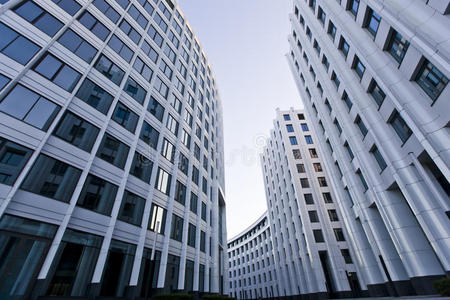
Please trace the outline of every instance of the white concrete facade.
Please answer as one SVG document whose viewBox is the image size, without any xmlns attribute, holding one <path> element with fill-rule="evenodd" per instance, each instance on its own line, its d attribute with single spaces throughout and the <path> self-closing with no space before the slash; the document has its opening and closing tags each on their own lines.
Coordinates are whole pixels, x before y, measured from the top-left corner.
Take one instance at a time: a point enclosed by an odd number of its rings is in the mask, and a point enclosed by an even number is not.
<svg viewBox="0 0 450 300">
<path fill-rule="evenodd" d="M 279 296 L 327 297 L 346 297 L 362 295 L 366 287 L 359 281 L 359 271 L 352 258 L 353 254 L 347 242 L 348 238 L 342 222 L 343 218 L 335 205 L 339 200 L 328 184 L 330 180 L 325 168 L 321 151 L 317 147 L 317 138 L 310 128 L 310 121 L 303 111 L 291 109 L 287 111 L 277 110 L 273 129 L 261 157 L 268 210 L 268 215 L 275 259 Z"/>
<path fill-rule="evenodd" d="M 277 276 L 275 270 L 275 266 L 270 228 L 266 212 L 251 225 L 240 233 L 228 241 L 228 268 L 229 274 L 228 278 L 229 284 L 229 296 L 239 299 L 252 299 L 277 297 L 279 294 Z"/>
<path fill-rule="evenodd" d="M 8 277 L 0 283 L 0 298 L 28 299 L 40 296 L 77 296 L 146 297 L 152 287 L 160 292 L 227 293 L 226 237 L 222 109 L 215 79 L 204 52 L 176 3 L 169 0 L 127 1 L 102 0 L 32 1 L 0 1 L 0 192 L 0 237 L 2 242 L 11 243 L 11 248 L 0 248 L 0 256 L 9 257 L 16 250 L 26 263 L 17 265 L 13 276 L 0 266 L 0 278 Z M 78 256 L 77 269 L 62 275 L 63 259 Z M 152 250 L 157 250 L 155 276 L 150 275 Z M 43 249 L 38 255 L 17 241 L 28 241 L 34 250 Z M 123 258 L 123 264 L 115 265 L 112 252 Z M 50 74 L 52 64 L 44 59 L 49 59 L 62 67 Z M 83 289 L 77 290 L 77 284 L 85 278 Z M 89 263 L 85 274 L 79 275 L 80 269 Z M 84 257 L 87 248 L 93 253 L 90 258 Z M 29 99 L 35 103 L 17 103 Z M 40 228 L 48 228 L 46 235 Z"/>
<path fill-rule="evenodd" d="M 394 295 L 433 294 L 431 281 L 450 273 L 450 209 L 449 190 L 450 143 L 449 132 L 450 90 L 447 85 L 450 74 L 450 36 L 449 1 L 379 1 L 371 0 L 313 1 L 294 0 L 291 16 L 292 33 L 289 37 L 291 52 L 287 57 L 313 130 L 317 137 L 317 146 L 323 154 L 323 162 L 330 175 L 330 186 L 342 201 L 338 202 L 361 272 L 362 285 L 368 287 L 370 295 Z"/>
</svg>

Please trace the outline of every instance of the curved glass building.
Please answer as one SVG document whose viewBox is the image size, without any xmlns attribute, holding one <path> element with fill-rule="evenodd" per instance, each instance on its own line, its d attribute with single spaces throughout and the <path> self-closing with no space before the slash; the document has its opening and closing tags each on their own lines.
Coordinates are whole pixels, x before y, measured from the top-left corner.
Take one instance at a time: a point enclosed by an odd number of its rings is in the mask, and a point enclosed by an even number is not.
<svg viewBox="0 0 450 300">
<path fill-rule="evenodd" d="M 222 119 L 221 105 L 214 76 L 201 46 L 175 3 L 168 0 L 93 0 L 38 0 L 32 1 L 0 0 L 0 299 L 35 299 L 39 297 L 108 297 L 143 298 L 155 293 L 180 291 L 204 293 L 227 293 L 225 256 L 226 242 Z"/>
</svg>

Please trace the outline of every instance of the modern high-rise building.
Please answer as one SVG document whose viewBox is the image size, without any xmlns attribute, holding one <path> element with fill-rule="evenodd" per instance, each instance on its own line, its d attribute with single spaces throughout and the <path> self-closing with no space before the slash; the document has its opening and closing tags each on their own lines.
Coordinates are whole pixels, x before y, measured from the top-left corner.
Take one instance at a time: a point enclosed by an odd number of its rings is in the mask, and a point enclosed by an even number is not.
<svg viewBox="0 0 450 300">
<path fill-rule="evenodd" d="M 145 297 L 157 292 L 227 293 L 226 237 L 222 118 L 221 104 L 215 80 L 204 52 L 175 2 L 168 0 L 53 0 L 0 0 L 0 299 L 35 299 L 40 296 L 79 297 Z"/>
<path fill-rule="evenodd" d="M 228 278 L 229 285 L 228 290 L 229 296 L 239 299 L 247 299 L 270 298 L 279 296 L 278 286 L 279 286 L 275 269 L 275 265 L 269 221 L 267 217 L 267 211 L 261 216 L 254 223 L 237 235 L 228 241 L 228 269 L 229 273 Z"/>
<path fill-rule="evenodd" d="M 291 109 L 287 111 L 278 110 L 270 136 L 261 156 L 261 162 L 268 209 L 267 216 L 269 221 L 278 283 L 277 289 L 279 296 L 292 296 L 318 298 L 352 297 L 361 296 L 367 292 L 367 287 L 361 279 L 359 267 L 353 258 L 354 254 L 347 241 L 348 236 L 344 227 L 343 220 L 336 203 L 340 201 L 329 186 L 330 179 L 323 163 L 323 155 L 317 147 L 317 139 L 310 129 L 310 120 L 302 110 Z"/>
<path fill-rule="evenodd" d="M 398 295 L 433 294 L 432 281 L 450 274 L 450 136 L 449 132 L 450 90 L 447 83 L 450 73 L 450 1 L 307 0 L 294 0 L 290 17 L 292 29 L 289 39 L 291 50 L 288 59 L 305 107 L 305 112 L 316 135 L 316 147 L 322 154 L 323 167 L 330 173 L 329 182 L 331 189 L 340 200 L 337 204 L 344 220 L 352 247 L 359 262 L 362 286 L 367 286 L 370 295 Z"/>
</svg>

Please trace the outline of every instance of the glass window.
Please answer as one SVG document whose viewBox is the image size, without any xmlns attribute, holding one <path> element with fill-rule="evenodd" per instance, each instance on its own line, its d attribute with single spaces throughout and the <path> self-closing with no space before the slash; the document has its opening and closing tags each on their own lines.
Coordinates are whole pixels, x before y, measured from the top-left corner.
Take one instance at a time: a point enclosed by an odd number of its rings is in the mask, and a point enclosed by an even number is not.
<svg viewBox="0 0 450 300">
<path fill-rule="evenodd" d="M 172 70 L 167 63 L 163 60 L 162 61 L 161 59 L 159 68 L 166 77 L 170 80 L 172 79 L 173 72 Z"/>
<path fill-rule="evenodd" d="M 350 111 L 352 107 L 353 104 L 351 100 L 345 90 L 343 93 L 342 99 L 346 105 L 348 109 L 348 111 Z"/>
<path fill-rule="evenodd" d="M 334 41 L 336 34 L 337 29 L 336 28 L 332 21 L 330 19 L 327 32 L 331 36 L 333 41 Z"/>
<path fill-rule="evenodd" d="M 77 203 L 77 207 L 78 206 L 109 216 L 113 207 L 116 195 L 118 188 L 117 186 L 108 182 L 103 179 L 93 175 L 89 174 L 85 182 Z"/>
<path fill-rule="evenodd" d="M 179 129 L 178 123 L 175 119 L 170 113 L 166 121 L 166 124 L 167 130 L 168 128 L 170 132 L 172 132 L 176 137 L 178 133 L 178 127 Z"/>
<path fill-rule="evenodd" d="M 357 125 L 361 132 L 364 138 L 367 135 L 368 131 L 368 130 L 359 115 L 357 115 L 357 117 L 355 121 L 356 126 Z"/>
<path fill-rule="evenodd" d="M 161 155 L 171 162 L 173 163 L 175 155 L 175 150 L 176 152 L 174 145 L 167 140 L 165 137 L 163 140 L 163 144 L 161 150 Z"/>
<path fill-rule="evenodd" d="M 449 80 L 445 75 L 430 62 L 427 60 L 425 60 L 416 78 L 416 81 L 418 84 L 433 101 L 437 99 L 441 93 L 446 87 Z"/>
<path fill-rule="evenodd" d="M 394 58 L 400 65 L 406 53 L 410 43 L 399 33 L 396 31 L 392 29 L 392 31 L 390 41 L 388 45 L 388 51 Z"/>
<path fill-rule="evenodd" d="M 287 132 L 294 132 L 294 128 L 293 128 L 292 124 L 287 124 L 286 127 Z"/>
<path fill-rule="evenodd" d="M 141 58 L 137 57 L 133 65 L 133 67 L 143 78 L 149 82 L 150 82 L 153 74 L 153 70 L 145 63 L 143 62 Z"/>
<path fill-rule="evenodd" d="M 381 18 L 372 8 L 368 7 L 367 14 L 366 25 L 367 29 L 371 35 L 375 38 L 378 29 L 381 21 Z"/>
<path fill-rule="evenodd" d="M 110 39 L 108 43 L 108 47 L 109 46 L 127 62 L 130 63 L 131 60 L 134 54 L 134 52 L 122 41 L 115 35 L 113 35 Z"/>
<path fill-rule="evenodd" d="M 183 218 L 180 217 L 174 214 L 172 216 L 171 229 L 171 233 L 170 238 L 177 241 L 181 242 L 182 241 L 183 229 Z"/>
<path fill-rule="evenodd" d="M 63 23 L 36 4 L 32 1 L 28 0 L 24 2 L 13 8 L 13 11 L 26 20 L 48 35 L 52 37 L 63 27 Z"/>
<path fill-rule="evenodd" d="M 308 125 L 305 123 L 301 123 L 301 125 L 302 131 L 306 132 L 309 131 Z"/>
<path fill-rule="evenodd" d="M 158 141 L 159 137 L 159 132 L 146 122 L 144 120 L 144 123 L 141 130 L 140 139 L 144 141 L 146 143 L 151 147 L 155 149 L 157 148 Z"/>
<path fill-rule="evenodd" d="M 120 102 L 118 102 L 116 106 L 115 110 L 112 116 L 112 120 L 113 120 L 129 131 L 133 133 L 134 133 L 137 125 L 138 119 L 138 115 L 132 111 L 130 109 Z"/>
<path fill-rule="evenodd" d="M 90 80 L 89 79 L 85 79 L 78 91 L 75 97 L 77 97 L 96 109 L 97 110 L 106 115 L 110 107 L 113 100 L 113 96 L 108 93 L 102 88 Z"/>
<path fill-rule="evenodd" d="M 318 216 L 317 211 L 313 210 L 314 211 L 308 211 L 309 218 L 311 223 L 315 223 L 319 222 L 319 220 Z"/>
<path fill-rule="evenodd" d="M 151 175 L 152 174 L 153 162 L 138 152 L 135 152 L 135 153 L 131 167 L 130 172 L 130 174 L 142 180 L 147 183 L 151 182 L 150 181 Z"/>
<path fill-rule="evenodd" d="M 51 0 L 65 11 L 72 16 L 74 16 L 77 11 L 81 8 L 81 5 L 79 4 L 74 0 Z"/>
<path fill-rule="evenodd" d="M 186 176 L 188 173 L 189 161 L 187 157 L 181 153 L 180 153 L 178 165 L 179 170 L 185 174 Z"/>
<path fill-rule="evenodd" d="M 182 144 L 188 148 L 190 148 L 191 138 L 191 137 L 184 128 L 182 131 L 181 140 Z"/>
<path fill-rule="evenodd" d="M 108 36 L 110 32 L 110 30 L 104 25 L 88 11 L 86 10 L 78 17 L 78 21 L 82 24 L 90 31 L 96 35 L 97 37 L 103 41 L 105 41 Z"/>
<path fill-rule="evenodd" d="M 141 224 L 143 214 L 145 205 L 145 199 L 134 194 L 126 190 L 125 190 L 121 204 L 120 211 L 119 209 L 118 219 L 131 224 L 138 226 L 142 225 Z"/>
<path fill-rule="evenodd" d="M 125 72 L 121 69 L 114 63 L 108 58 L 104 55 L 102 53 L 95 63 L 94 68 L 98 71 L 104 75 L 110 80 L 119 86 L 122 81 Z"/>
<path fill-rule="evenodd" d="M 128 13 L 132 18 L 136 20 L 136 22 L 143 28 L 141 29 L 145 29 L 148 24 L 148 21 L 146 17 L 141 13 L 140 14 L 139 10 L 133 5 L 132 4 L 128 11 Z"/>
<path fill-rule="evenodd" d="M 370 151 L 375 158 L 382 172 L 387 166 L 387 165 L 382 155 L 376 145 L 374 145 Z"/>
<path fill-rule="evenodd" d="M 136 45 L 139 44 L 141 37 L 141 35 L 124 19 L 123 19 L 120 24 L 119 27 Z"/>
<path fill-rule="evenodd" d="M 316 178 L 318 179 L 319 186 L 324 187 L 328 186 L 327 185 L 327 182 L 325 177 L 320 177 Z"/>
<path fill-rule="evenodd" d="M 368 91 L 372 96 L 374 100 L 378 106 L 378 108 L 380 108 L 386 96 L 386 95 L 383 90 L 382 90 L 374 79 L 372 79 L 372 81 L 369 87 L 369 91 Z"/>
<path fill-rule="evenodd" d="M 116 24 L 120 17 L 119 13 L 114 9 L 104 0 L 94 0 L 93 2 L 94 6 L 98 9 L 115 24 Z M 66 0 L 61 0 L 64 1 Z"/>
<path fill-rule="evenodd" d="M 343 230 L 340 228 L 335 228 L 334 230 L 333 228 L 335 236 L 337 241 L 345 241 L 345 236 L 344 238 Z"/>
<path fill-rule="evenodd" d="M 363 175 L 359 169 L 356 172 L 356 173 L 358 176 L 364 189 L 364 192 L 368 190 L 368 186 L 366 181 Z"/>
<path fill-rule="evenodd" d="M 22 36 L 15 31 L 1 23 L 0 24 L 0 35 L 2 38 L 0 41 L 0 53 L 1 53 L 7 56 L 20 64 L 25 65 L 34 57 L 41 48 L 37 45 L 26 38 Z"/>
<path fill-rule="evenodd" d="M 68 92 L 72 92 L 82 75 L 76 71 L 72 68 L 61 61 L 51 54 L 47 52 L 35 65 L 33 68 L 33 70 L 54 83 Z"/>
<path fill-rule="evenodd" d="M 158 57 L 158 53 L 148 42 L 144 40 L 143 44 L 142 42 L 141 50 L 155 63 L 157 62 Z M 152 26 L 149 27 L 152 28 Z"/>
<path fill-rule="evenodd" d="M 352 259 L 350 254 L 349 249 L 341 249 L 341 253 L 343 257 L 346 264 L 352 264 Z"/>
<path fill-rule="evenodd" d="M 194 261 L 188 260 L 187 258 L 186 262 L 185 275 L 185 286 L 184 284 L 185 289 L 189 292 L 192 292 L 193 290 L 194 276 Z M 188 240 L 188 245 L 194 247 L 195 247 L 195 236 L 194 234 L 193 242 L 194 244 Z M 194 230 L 195 228 L 195 226 L 191 224 L 188 225 L 192 226 L 190 225 L 194 226 Z"/>
<path fill-rule="evenodd" d="M 353 68 L 360 79 L 361 80 L 364 74 L 366 68 L 365 67 L 357 56 L 355 54 L 355 56 L 353 64 Z"/>
<path fill-rule="evenodd" d="M 284 120 L 287 121 L 291 120 L 290 117 L 290 115 L 286 114 L 284 114 L 283 117 Z"/>
<path fill-rule="evenodd" d="M 158 91 L 158 93 L 166 99 L 167 99 L 168 93 L 169 88 L 168 87 L 160 78 L 161 77 L 157 76 L 154 83 L 153 87 Z"/>
<path fill-rule="evenodd" d="M 147 109 L 152 115 L 154 115 L 161 123 L 164 115 L 164 108 L 152 95 Z"/>
<path fill-rule="evenodd" d="M 318 229 L 317 229 L 313 230 L 313 232 L 314 238 L 316 243 L 321 243 L 325 242 L 324 239 L 323 235 L 322 230 Z"/>
<path fill-rule="evenodd" d="M 207 208 L 206 203 L 205 204 L 202 200 L 201 209 L 201 219 L 206 222 L 206 212 Z"/>
<path fill-rule="evenodd" d="M 308 205 L 314 204 L 314 202 L 312 194 L 308 193 L 306 194 L 304 194 L 305 202 Z"/>
<path fill-rule="evenodd" d="M 95 266 L 102 244 L 102 237 L 90 234 L 80 232 L 70 229 L 66 229 L 49 273 L 48 277 L 50 280 L 47 290 L 46 295 L 51 296 L 68 296 L 80 297 L 87 296 L 89 284 L 93 274 Z"/>
<path fill-rule="evenodd" d="M 168 254 L 166 271 L 166 275 L 164 285 L 164 291 L 165 293 L 169 293 L 178 290 L 179 269 L 180 267 L 180 259 L 179 257 L 174 255 Z"/>
<path fill-rule="evenodd" d="M 347 141 L 344 143 L 344 146 L 346 149 L 349 155 L 351 160 L 353 160 L 354 156 L 354 155 Z"/>
<path fill-rule="evenodd" d="M 10 81 L 11 80 L 7 77 L 1 74 L 0 75 L 0 92 Z"/>
<path fill-rule="evenodd" d="M 332 74 L 331 79 L 333 82 L 337 90 L 338 88 L 339 90 L 340 82 L 340 81 L 336 73 L 333 70 Z"/>
<path fill-rule="evenodd" d="M 298 144 L 297 140 L 295 136 L 290 136 L 289 139 L 291 145 L 298 145 Z"/>
<path fill-rule="evenodd" d="M 305 173 L 305 169 L 304 164 L 296 164 L 298 174 L 299 173 Z"/>
<path fill-rule="evenodd" d="M 109 248 L 108 257 L 105 263 L 101 285 L 100 296 L 110 296 L 120 297 L 124 296 L 130 278 L 134 260 L 134 256 L 136 248 L 136 245 L 126 243 L 112 240 Z"/>
<path fill-rule="evenodd" d="M 308 178 L 300 178 L 300 181 L 302 188 L 308 188 L 310 187 Z"/>
<path fill-rule="evenodd" d="M 189 222 L 188 233 L 188 240 L 187 242 L 188 246 L 195 248 L 196 232 L 196 226 L 190 223 Z"/>
<path fill-rule="evenodd" d="M 80 117 L 76 115 L 69 111 L 66 111 L 64 115 L 58 124 L 53 133 L 54 135 L 75 146 L 85 151 L 90 152 L 94 144 L 96 139 L 99 132 L 99 129 Z"/>
<path fill-rule="evenodd" d="M 313 165 L 315 172 L 322 172 L 323 170 L 320 163 L 313 163 Z"/>
<path fill-rule="evenodd" d="M 1 260 L 0 271 L 0 290 L 2 294 L 2 298 L 8 297 L 10 299 L 22 299 L 29 298 L 27 295 L 35 281 L 42 265 L 57 229 L 57 226 L 4 214 L 0 221 L 0 253 Z"/>
<path fill-rule="evenodd" d="M 0 103 L 0 111 L 5 113 L 28 124 L 38 128 L 44 131 L 46 131 L 59 111 L 61 107 L 44 98 L 38 94 L 21 85 L 17 84 Z"/>
<path fill-rule="evenodd" d="M 148 34 L 157 45 L 161 48 L 164 40 L 162 36 L 161 36 L 153 25 L 150 25 L 150 26 L 147 32 Z"/>
<path fill-rule="evenodd" d="M 156 24 L 160 27 L 165 34 L 168 28 L 168 27 L 167 23 L 163 20 L 159 13 L 156 13 L 154 16 L 154 20 Z"/>
<path fill-rule="evenodd" d="M 21 186 L 21 189 L 47 197 L 68 203 L 70 200 L 80 177 L 81 171 L 67 164 L 47 156 L 41 154 L 37 159 Z"/>
<path fill-rule="evenodd" d="M 347 58 L 349 51 L 350 46 L 349 45 L 346 41 L 344 37 L 341 36 L 340 42 L 339 44 L 339 48 L 344 55 L 346 59 Z"/>
<path fill-rule="evenodd" d="M 169 196 L 170 191 L 171 179 L 171 175 L 164 170 L 160 168 L 158 168 L 157 179 L 156 177 L 155 187 L 156 189 Z"/>
<path fill-rule="evenodd" d="M 198 196 L 192 192 L 191 193 L 190 204 L 190 208 L 191 212 L 194 212 L 192 213 L 197 214 L 198 208 Z"/>
<path fill-rule="evenodd" d="M 347 8 L 354 16 L 356 18 L 358 12 L 359 6 L 359 0 L 349 0 L 347 6 Z"/>
<path fill-rule="evenodd" d="M 412 134 L 411 130 L 399 113 L 395 110 L 391 118 L 390 117 L 389 123 L 397 134 L 403 143 L 405 143 Z"/>
<path fill-rule="evenodd" d="M 204 253 L 206 252 L 206 233 L 203 231 L 201 231 L 200 238 L 200 251 Z"/>
<path fill-rule="evenodd" d="M 315 148 L 311 148 L 310 150 L 309 148 L 309 151 L 311 158 L 318 158 L 318 155 Z"/>
<path fill-rule="evenodd" d="M 127 81 L 124 86 L 124 91 L 140 104 L 144 104 L 143 103 L 147 94 L 146 90 L 140 85 L 132 78 L 128 77 Z"/>
<path fill-rule="evenodd" d="M 313 144 L 313 141 L 311 136 L 309 135 L 305 135 L 305 140 L 307 144 Z"/>
<path fill-rule="evenodd" d="M 90 63 L 96 54 L 97 53 L 97 49 L 87 42 L 77 34 L 73 30 L 69 28 L 59 37 L 58 42 L 64 46 L 87 63 Z"/>
<path fill-rule="evenodd" d="M 8 185 L 13 185 L 26 163 L 30 157 L 33 151 L 27 148 L 13 142 L 0 137 L 0 183 Z"/>
<path fill-rule="evenodd" d="M 122 142 L 117 139 L 109 134 L 105 133 L 96 155 L 98 157 L 106 161 L 107 162 L 112 164 L 121 169 L 123 169 L 125 165 L 127 159 L 128 153 L 130 148 Z"/>
<path fill-rule="evenodd" d="M 327 203 L 333 203 L 332 197 L 330 193 L 328 192 L 324 192 L 326 193 L 322 193 L 323 199 L 324 197 L 324 202 Z"/>
<path fill-rule="evenodd" d="M 199 183 L 199 170 L 194 166 L 193 165 L 192 176 L 192 182 L 196 184 L 197 186 Z"/>
<path fill-rule="evenodd" d="M 155 232 L 157 229 L 157 233 L 164 235 L 165 230 L 166 218 L 167 210 L 154 203 L 152 203 L 148 228 L 149 230 Z"/>
</svg>

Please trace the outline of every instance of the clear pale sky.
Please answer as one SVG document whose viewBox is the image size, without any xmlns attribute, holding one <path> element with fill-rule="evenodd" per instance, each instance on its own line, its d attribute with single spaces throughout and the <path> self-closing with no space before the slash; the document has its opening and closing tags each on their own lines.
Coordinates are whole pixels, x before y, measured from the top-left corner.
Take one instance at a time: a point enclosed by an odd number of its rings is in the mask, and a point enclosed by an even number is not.
<svg viewBox="0 0 450 300">
<path fill-rule="evenodd" d="M 201 43 L 215 74 L 224 111 L 225 159 L 225 174 L 228 238 L 233 237 L 254 222 L 266 209 L 266 201 L 261 167 L 259 161 L 259 155 L 261 148 L 261 137 L 267 137 L 272 128 L 276 108 L 284 109 L 303 107 L 285 57 L 289 50 L 287 39 L 290 29 L 288 15 L 291 10 L 292 4 L 290 0 L 179 0 L 180 7 Z"/>
</svg>

